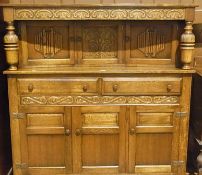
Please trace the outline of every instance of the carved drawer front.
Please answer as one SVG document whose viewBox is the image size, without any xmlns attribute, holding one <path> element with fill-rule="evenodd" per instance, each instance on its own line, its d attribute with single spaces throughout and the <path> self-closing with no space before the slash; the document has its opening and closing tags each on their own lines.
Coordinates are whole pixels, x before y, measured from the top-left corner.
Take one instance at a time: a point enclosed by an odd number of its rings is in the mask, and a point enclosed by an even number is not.
<svg viewBox="0 0 202 175">
<path fill-rule="evenodd" d="M 180 94 L 181 90 L 181 78 L 168 78 L 158 77 L 154 78 L 148 77 L 144 77 L 140 78 L 104 78 L 104 82 L 103 93 L 106 94 L 128 95 L 133 94 Z"/>
<path fill-rule="evenodd" d="M 89 78 L 85 79 L 79 78 L 80 79 L 73 78 L 65 79 L 52 79 L 54 78 L 48 79 L 43 78 L 39 79 L 27 79 L 21 78 L 23 79 L 18 79 L 18 93 L 21 94 L 31 93 L 36 94 L 81 94 L 79 93 L 86 94 L 92 94 L 92 95 L 97 93 L 97 79 L 95 78 Z"/>
</svg>

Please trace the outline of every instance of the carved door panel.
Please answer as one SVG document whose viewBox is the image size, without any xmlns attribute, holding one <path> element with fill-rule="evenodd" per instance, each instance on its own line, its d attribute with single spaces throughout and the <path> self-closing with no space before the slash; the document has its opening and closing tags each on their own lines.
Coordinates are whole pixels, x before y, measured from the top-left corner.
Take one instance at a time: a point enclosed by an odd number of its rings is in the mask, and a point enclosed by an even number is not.
<svg viewBox="0 0 202 175">
<path fill-rule="evenodd" d="M 113 106 L 101 107 L 103 106 L 97 106 L 95 107 L 73 107 L 72 112 L 72 120 L 73 142 L 73 173 L 116 173 L 120 172 L 121 173 L 125 172 L 125 147 L 126 149 L 125 140 L 125 107 Z"/>
<path fill-rule="evenodd" d="M 160 64 L 158 65 L 165 64 L 175 64 L 175 61 L 176 53 L 178 45 L 177 36 L 177 32 L 178 28 L 176 23 L 156 22 L 154 23 L 150 22 L 150 23 L 142 21 L 136 22 L 138 21 L 134 22 L 131 22 L 127 23 L 126 28 L 126 62 L 129 64 L 143 65 Z"/>
<path fill-rule="evenodd" d="M 72 172 L 72 167 L 71 144 L 71 108 L 67 107 L 66 108 L 62 107 L 34 107 L 26 109 L 25 107 L 22 111 L 27 111 L 29 112 L 23 113 L 24 115 L 22 119 L 20 119 L 20 128 L 21 148 L 22 162 L 18 165 L 22 170 L 22 175 L 36 175 L 41 174 L 45 175 L 56 174 L 63 174 Z"/>
<path fill-rule="evenodd" d="M 178 147 L 179 125 L 179 117 L 177 114 L 178 107 L 172 106 L 136 106 L 130 108 L 129 136 L 129 172 L 134 173 L 164 173 L 169 175 L 173 174 L 177 174 L 178 156 Z"/>
<path fill-rule="evenodd" d="M 60 64 L 65 65 L 74 64 L 74 54 L 75 56 L 74 46 L 75 42 L 74 37 L 74 30 L 73 23 L 64 21 L 47 21 L 39 22 L 41 21 L 33 22 L 35 21 L 29 22 L 20 22 L 21 40 L 21 58 L 20 63 L 24 65 L 30 65 L 47 66 Z"/>
<path fill-rule="evenodd" d="M 76 46 L 78 62 L 79 64 L 96 65 L 104 66 L 104 64 L 118 64 L 123 62 L 123 30 L 124 30 L 123 26 L 121 22 L 115 22 L 111 21 L 109 22 L 105 21 L 105 22 L 101 21 L 97 22 L 96 21 L 92 22 L 89 22 L 85 21 L 85 22 L 78 23 L 76 27 Z"/>
</svg>

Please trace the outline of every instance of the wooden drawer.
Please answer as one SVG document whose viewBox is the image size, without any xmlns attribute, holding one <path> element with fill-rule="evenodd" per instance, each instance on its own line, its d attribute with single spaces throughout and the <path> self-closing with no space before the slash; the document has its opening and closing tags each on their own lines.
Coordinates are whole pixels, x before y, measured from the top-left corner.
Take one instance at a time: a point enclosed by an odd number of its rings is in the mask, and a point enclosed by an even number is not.
<svg viewBox="0 0 202 175">
<path fill-rule="evenodd" d="M 181 78 L 171 78 L 157 77 L 153 78 L 149 77 L 144 77 L 140 78 L 104 78 L 103 93 L 104 94 L 111 94 L 124 95 L 141 94 L 145 95 L 154 94 L 180 94 L 181 90 Z"/>
<path fill-rule="evenodd" d="M 86 94 L 96 94 L 97 92 L 97 79 L 95 78 L 84 78 L 86 79 L 78 78 L 79 79 L 74 78 L 70 78 L 66 79 L 67 78 L 61 79 L 54 78 L 56 79 L 51 78 L 47 79 L 43 78 L 39 79 L 29 79 L 21 78 L 23 79 L 18 79 L 18 93 L 22 94 L 26 93 L 43 94 L 81 94 L 79 93 Z"/>
</svg>

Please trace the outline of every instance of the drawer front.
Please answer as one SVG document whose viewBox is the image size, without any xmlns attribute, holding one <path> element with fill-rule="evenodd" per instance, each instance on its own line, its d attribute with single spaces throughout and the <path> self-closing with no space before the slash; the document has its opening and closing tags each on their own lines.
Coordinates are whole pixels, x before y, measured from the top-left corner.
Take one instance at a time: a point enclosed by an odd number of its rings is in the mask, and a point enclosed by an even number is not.
<svg viewBox="0 0 202 175">
<path fill-rule="evenodd" d="M 21 78 L 23 79 L 18 79 L 18 93 L 21 94 L 31 93 L 38 94 L 81 94 L 79 93 L 86 94 L 97 94 L 97 79 L 95 78 L 87 78 L 83 79 L 81 78 L 75 79 L 77 78 L 61 79 L 56 79 L 58 78 L 52 79 L 33 79 L 27 79 Z"/>
<path fill-rule="evenodd" d="M 140 78 L 104 78 L 103 94 L 123 95 L 140 94 L 144 95 L 155 94 L 180 94 L 181 90 L 181 78 L 169 78 L 159 77 L 153 78 L 147 77 L 145 77 Z"/>
</svg>

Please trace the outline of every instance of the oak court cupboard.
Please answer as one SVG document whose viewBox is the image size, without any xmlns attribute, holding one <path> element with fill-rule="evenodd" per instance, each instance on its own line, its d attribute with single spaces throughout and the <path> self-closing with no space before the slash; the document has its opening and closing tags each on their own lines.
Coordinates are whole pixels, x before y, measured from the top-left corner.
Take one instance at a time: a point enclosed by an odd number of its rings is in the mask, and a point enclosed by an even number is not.
<svg viewBox="0 0 202 175">
<path fill-rule="evenodd" d="M 192 32 L 192 23 L 194 19 L 194 12 L 195 6 L 191 2 L 187 3 L 155 3 L 145 4 L 141 3 L 95 4 L 68 4 L 63 1 L 57 1 L 44 4 L 30 1 L 25 4 L 23 0 L 15 3 L 2 4 L 4 19 L 7 23 L 7 33 L 4 38 L 5 48 L 9 69 L 4 72 L 8 77 L 12 147 L 14 175 L 56 175 L 79 174 L 106 174 L 171 175 L 186 175 L 186 158 L 192 73 L 196 72 L 192 68 L 192 54 L 195 43 L 195 38 Z"/>
</svg>

